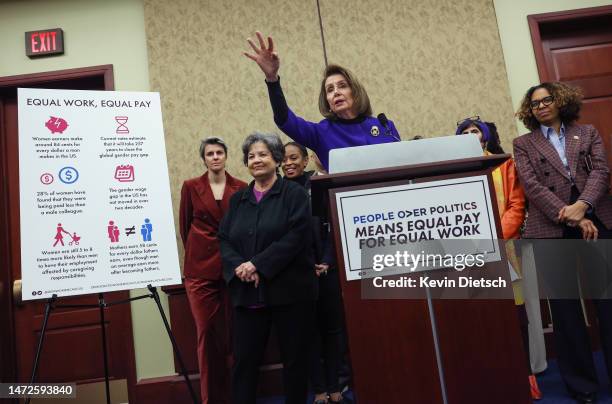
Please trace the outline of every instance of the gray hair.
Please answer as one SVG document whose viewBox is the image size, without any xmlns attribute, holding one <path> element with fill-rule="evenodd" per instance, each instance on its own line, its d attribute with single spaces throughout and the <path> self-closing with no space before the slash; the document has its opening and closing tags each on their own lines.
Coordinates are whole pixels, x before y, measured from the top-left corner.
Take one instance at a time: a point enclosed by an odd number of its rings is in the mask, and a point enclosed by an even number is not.
<svg viewBox="0 0 612 404">
<path fill-rule="evenodd" d="M 226 156 L 228 152 L 227 146 L 221 137 L 208 137 L 204 139 L 202 139 L 200 144 L 199 151 L 200 156 L 204 161 L 205 153 L 205 149 L 207 145 L 217 145 L 221 146 L 224 149 Z"/>
<path fill-rule="evenodd" d="M 284 147 L 280 137 L 276 134 L 271 134 L 258 132 L 254 132 L 247 136 L 242 145 L 243 157 L 243 162 L 246 167 L 248 164 L 248 154 L 253 144 L 260 142 L 266 145 L 270 152 L 274 161 L 279 164 L 284 160 Z"/>
</svg>

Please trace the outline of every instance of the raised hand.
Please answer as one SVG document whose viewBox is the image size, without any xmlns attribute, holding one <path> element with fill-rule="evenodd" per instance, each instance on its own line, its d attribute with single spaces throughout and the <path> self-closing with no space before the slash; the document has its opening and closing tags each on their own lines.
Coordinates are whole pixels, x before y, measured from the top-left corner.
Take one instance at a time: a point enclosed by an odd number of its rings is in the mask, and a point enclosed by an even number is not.
<svg viewBox="0 0 612 404">
<path fill-rule="evenodd" d="M 280 65 L 280 60 L 276 51 L 274 51 L 274 45 L 273 40 L 269 35 L 267 38 L 267 47 L 262 35 L 258 30 L 256 34 L 259 43 L 259 47 L 257 47 L 252 39 L 248 37 L 247 41 L 254 52 L 254 54 L 243 52 L 244 55 L 250 59 L 256 62 L 264 73 L 267 81 L 270 82 L 278 81 L 278 72 Z"/>
</svg>

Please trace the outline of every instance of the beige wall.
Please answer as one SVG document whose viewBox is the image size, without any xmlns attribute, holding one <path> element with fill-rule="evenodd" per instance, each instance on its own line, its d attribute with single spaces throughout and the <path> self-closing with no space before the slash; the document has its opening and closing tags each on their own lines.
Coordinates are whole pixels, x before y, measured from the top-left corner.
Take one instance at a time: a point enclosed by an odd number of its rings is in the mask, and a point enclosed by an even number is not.
<svg viewBox="0 0 612 404">
<path fill-rule="evenodd" d="M 229 171 L 247 179 L 247 174 L 241 162 L 239 147 L 246 135 L 255 130 L 275 131 L 263 76 L 258 67 L 241 53 L 247 50 L 246 38 L 252 35 L 255 28 L 275 36 L 282 62 L 280 73 L 289 103 L 308 119 L 319 119 L 316 104 L 318 77 L 324 66 L 315 2 L 309 1 L 264 0 L 252 1 L 241 0 L 231 2 L 219 1 L 179 0 L 172 2 L 157 0 L 145 0 L 145 19 L 147 31 L 151 88 L 161 93 L 171 174 L 171 183 L 177 198 L 182 180 L 201 174 L 203 167 L 198 156 L 199 139 L 212 135 L 221 136 L 229 143 L 230 152 Z"/>
<path fill-rule="evenodd" d="M 179 0 L 172 2 L 157 0 L 145 0 L 145 21 L 147 32 L 151 89 L 161 93 L 171 186 L 174 206 L 179 206 L 181 183 L 186 179 L 201 175 L 204 169 L 198 154 L 200 139 L 213 135 L 222 137 L 227 141 L 229 149 L 228 171 L 248 181 L 248 174 L 242 163 L 240 146 L 245 137 L 254 130 L 270 132 L 278 130 L 274 124 L 263 75 L 256 64 L 241 54 L 247 49 L 246 37 L 254 35 L 255 28 L 270 34 L 276 39 L 281 61 L 281 78 L 289 105 L 307 119 L 320 120 L 317 105 L 319 75 L 324 63 L 315 1 L 257 0 L 219 1 Z M 182 251 L 182 243 L 177 233 L 177 243 Z M 178 213 L 175 209 L 175 220 L 178 224 Z"/>
<path fill-rule="evenodd" d="M 0 48 L 2 52 L 0 59 L 0 76 L 4 76 L 107 64 L 113 65 L 116 90 L 149 91 L 149 83 L 142 2 L 138 0 L 90 0 L 86 1 L 70 0 L 30 0 L 26 1 L 0 1 Z M 172 350 L 156 307 L 153 301 L 139 301 L 132 304 L 132 317 L 136 356 L 137 374 L 139 378 L 167 375 L 174 372 Z M 32 30 L 61 27 L 65 35 L 65 54 L 61 56 L 32 59 L 25 57 L 24 32 Z M 138 295 L 144 292 L 135 289 L 132 294 Z M 163 304 L 167 307 L 167 300 L 162 293 Z"/>
<path fill-rule="evenodd" d="M 515 131 L 506 76 L 493 7 L 490 0 L 432 1 L 406 0 L 385 0 L 375 3 L 369 0 L 353 0 L 349 9 L 344 0 L 323 0 L 322 5 L 329 59 L 352 67 L 363 79 L 374 105 L 375 113 L 384 112 L 395 121 L 403 139 L 409 139 L 416 135 L 433 136 L 454 134 L 457 120 L 474 115 L 496 123 L 502 140 Z"/>
<path fill-rule="evenodd" d="M 527 19 L 528 15 L 608 5 L 612 4 L 611 0 L 494 0 L 495 11 L 501 40 L 512 100 L 515 111 L 528 88 L 539 83 L 539 78 Z M 517 120 L 518 134 L 526 133 L 527 129 Z"/>
</svg>

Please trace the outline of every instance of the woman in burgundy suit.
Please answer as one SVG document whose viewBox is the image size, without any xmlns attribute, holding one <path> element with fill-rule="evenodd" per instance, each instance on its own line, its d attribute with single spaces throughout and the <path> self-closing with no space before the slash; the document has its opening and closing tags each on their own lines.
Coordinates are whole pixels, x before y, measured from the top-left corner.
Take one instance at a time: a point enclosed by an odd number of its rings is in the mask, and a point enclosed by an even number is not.
<svg viewBox="0 0 612 404">
<path fill-rule="evenodd" d="M 230 198 L 236 191 L 246 186 L 245 183 L 229 175 L 225 170 L 227 147 L 220 138 L 211 137 L 202 141 L 200 148 L 200 155 L 208 171 L 201 176 L 185 181 L 182 187 L 179 216 L 181 238 L 185 248 L 184 272 L 185 280 L 185 287 L 197 330 L 197 347 L 202 403 L 207 404 L 229 403 L 229 359 L 230 355 L 229 332 L 229 302 L 226 288 L 222 275 L 222 267 L 217 236 L 218 226 L 228 206 Z"/>
</svg>

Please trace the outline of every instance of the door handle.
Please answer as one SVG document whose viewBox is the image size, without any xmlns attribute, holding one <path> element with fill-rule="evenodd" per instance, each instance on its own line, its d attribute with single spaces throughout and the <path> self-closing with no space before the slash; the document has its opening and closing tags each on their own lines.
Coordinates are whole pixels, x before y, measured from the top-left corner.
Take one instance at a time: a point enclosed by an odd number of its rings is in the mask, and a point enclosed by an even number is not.
<svg viewBox="0 0 612 404">
<path fill-rule="evenodd" d="M 17 306 L 21 306 L 23 305 L 22 294 L 22 281 L 23 280 L 19 279 L 13 282 L 12 294 L 13 296 L 13 303 Z"/>
</svg>

